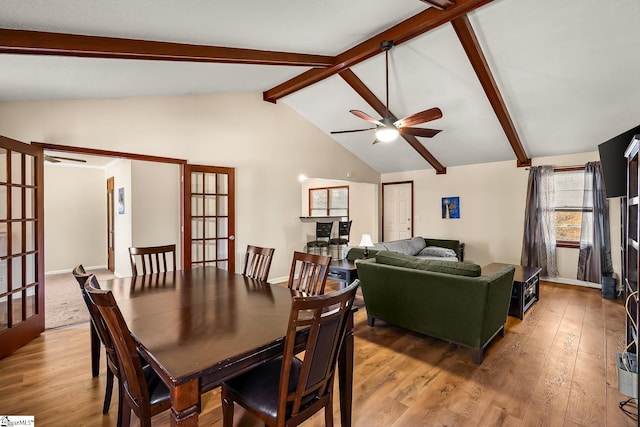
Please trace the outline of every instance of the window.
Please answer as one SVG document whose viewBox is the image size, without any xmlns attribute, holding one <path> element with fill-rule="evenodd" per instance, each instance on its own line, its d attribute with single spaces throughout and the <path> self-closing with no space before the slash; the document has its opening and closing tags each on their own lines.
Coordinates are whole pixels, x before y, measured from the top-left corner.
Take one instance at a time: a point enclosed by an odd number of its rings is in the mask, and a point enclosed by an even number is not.
<svg viewBox="0 0 640 427">
<path fill-rule="evenodd" d="M 556 168 L 554 173 L 555 201 L 555 220 L 556 246 L 578 248 L 580 243 L 581 225 L 583 215 L 592 215 L 592 208 L 583 208 L 584 188 L 584 167 L 572 167 L 570 168 Z"/>
<path fill-rule="evenodd" d="M 339 187 L 309 188 L 309 216 L 332 216 L 349 217 L 349 186 L 341 186 Z"/>
</svg>

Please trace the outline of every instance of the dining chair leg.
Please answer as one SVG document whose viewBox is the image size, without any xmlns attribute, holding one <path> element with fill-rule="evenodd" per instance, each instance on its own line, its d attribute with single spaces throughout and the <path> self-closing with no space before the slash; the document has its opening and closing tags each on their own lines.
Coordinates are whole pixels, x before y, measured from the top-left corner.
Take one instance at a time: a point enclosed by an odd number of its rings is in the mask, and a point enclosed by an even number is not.
<svg viewBox="0 0 640 427">
<path fill-rule="evenodd" d="M 129 427 L 131 420 L 131 409 L 126 401 L 123 397 L 124 393 L 120 385 L 119 390 L 119 395 L 118 420 L 117 427 Z"/>
<path fill-rule="evenodd" d="M 234 407 L 234 403 L 226 394 L 224 388 L 222 390 L 222 400 L 223 422 L 223 427 L 233 427 Z"/>
<path fill-rule="evenodd" d="M 105 395 L 103 407 L 103 414 L 107 414 L 109 411 L 113 388 L 114 376 L 113 372 L 107 366 L 107 373 Z"/>
<path fill-rule="evenodd" d="M 328 427 L 333 427 L 333 402 L 332 395 L 325 407 L 325 426 Z"/>
</svg>

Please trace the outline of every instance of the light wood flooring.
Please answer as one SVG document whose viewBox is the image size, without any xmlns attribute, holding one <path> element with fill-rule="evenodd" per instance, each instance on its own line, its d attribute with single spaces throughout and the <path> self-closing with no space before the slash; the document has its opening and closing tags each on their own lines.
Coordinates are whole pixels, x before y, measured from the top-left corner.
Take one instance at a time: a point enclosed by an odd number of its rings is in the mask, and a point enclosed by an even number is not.
<svg viewBox="0 0 640 427">
<path fill-rule="evenodd" d="M 481 366 L 472 364 L 470 350 L 377 322 L 373 328 L 367 326 L 365 308 L 356 312 L 353 426 L 410 427 L 425 426 L 633 426 L 637 423 L 619 409 L 618 403 L 628 398 L 618 393 L 615 359 L 624 346 L 624 309 L 621 301 L 603 299 L 599 290 L 542 282 L 541 299 L 527 312 L 523 321 L 509 317 L 505 337 L 498 337 L 490 347 Z M 90 376 L 89 338 L 88 323 L 75 326 L 46 331 L 39 338 L 0 362 L 0 415 L 34 415 L 38 426 L 107 426 L 116 424 L 117 399 L 115 391 L 110 414 L 103 417 L 101 410 L 105 384 L 104 361 L 99 379 Z M 200 417 L 201 425 L 222 426 L 219 391 L 215 390 L 203 395 L 203 412 Z M 250 415 L 236 409 L 236 426 L 251 427 L 263 425 Z M 168 425 L 168 414 L 164 413 L 153 418 L 154 425 Z M 304 425 L 311 427 L 324 425 L 321 413 Z M 339 426 L 339 414 L 336 409 L 334 425 Z"/>
</svg>

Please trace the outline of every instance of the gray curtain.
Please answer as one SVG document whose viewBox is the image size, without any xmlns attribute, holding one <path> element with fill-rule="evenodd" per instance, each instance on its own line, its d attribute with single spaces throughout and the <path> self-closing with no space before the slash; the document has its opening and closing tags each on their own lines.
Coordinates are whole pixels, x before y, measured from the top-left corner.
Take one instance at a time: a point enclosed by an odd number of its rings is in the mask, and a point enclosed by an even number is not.
<svg viewBox="0 0 640 427">
<path fill-rule="evenodd" d="M 580 250 L 579 254 L 577 279 L 595 283 L 601 283 L 602 274 L 609 274 L 613 272 L 611 252 L 609 217 L 609 207 L 606 195 L 600 162 L 590 162 L 585 165 L 585 176 L 583 203 L 583 211 L 581 229 Z M 592 209 L 592 214 L 586 214 L 584 210 Z"/>
<path fill-rule="evenodd" d="M 536 266 L 542 268 L 541 275 L 551 277 L 558 276 L 555 246 L 555 222 L 554 199 L 554 171 L 552 166 L 537 166 L 530 168 L 526 201 L 525 219 L 522 251 L 521 256 L 521 264 L 525 266 Z"/>
</svg>

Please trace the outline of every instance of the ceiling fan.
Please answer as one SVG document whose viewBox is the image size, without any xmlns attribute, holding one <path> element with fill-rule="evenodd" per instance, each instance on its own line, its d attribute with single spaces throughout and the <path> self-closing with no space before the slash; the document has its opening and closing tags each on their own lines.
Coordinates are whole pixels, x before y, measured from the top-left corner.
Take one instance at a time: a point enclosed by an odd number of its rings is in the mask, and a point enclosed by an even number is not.
<svg viewBox="0 0 640 427">
<path fill-rule="evenodd" d="M 338 131 L 332 131 L 331 134 L 350 133 L 371 130 L 376 130 L 376 139 L 373 143 L 393 141 L 400 134 L 431 138 L 442 130 L 421 128 L 417 128 L 413 126 L 441 118 L 443 114 L 439 108 L 433 108 L 419 112 L 399 120 L 394 121 L 389 112 L 389 51 L 393 46 L 393 41 L 383 41 L 380 48 L 385 52 L 386 70 L 386 93 L 385 116 L 379 120 L 359 110 L 349 110 L 352 114 L 366 121 L 376 125 L 376 127 L 372 128 Z"/>
<path fill-rule="evenodd" d="M 86 163 L 87 161 L 83 159 L 71 158 L 66 157 L 49 155 L 45 154 L 44 157 L 45 161 L 47 161 L 53 163 L 58 163 L 66 161 L 69 161 L 81 163 Z"/>
</svg>

